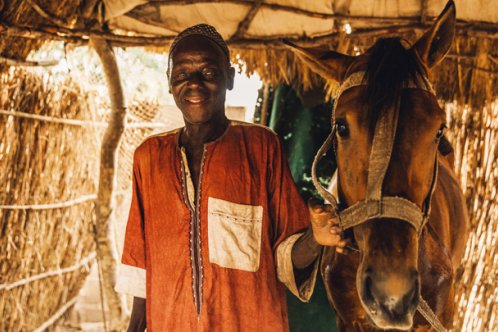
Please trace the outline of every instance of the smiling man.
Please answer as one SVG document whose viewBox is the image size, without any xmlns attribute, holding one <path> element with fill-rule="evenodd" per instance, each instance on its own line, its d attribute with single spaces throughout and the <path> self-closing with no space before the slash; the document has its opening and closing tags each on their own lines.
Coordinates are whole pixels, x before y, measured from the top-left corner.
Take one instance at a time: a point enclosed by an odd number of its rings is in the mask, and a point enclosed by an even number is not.
<svg viewBox="0 0 498 332">
<path fill-rule="evenodd" d="M 315 238 L 323 245 L 338 246 L 339 252 L 345 244 L 327 211 L 315 207 L 312 231 L 308 210 L 302 201 L 294 184 L 278 136 L 265 127 L 228 120 L 225 114 L 225 93 L 233 87 L 234 74 L 226 44 L 213 27 L 202 24 L 187 29 L 178 35 L 171 47 L 168 71 L 170 89 L 186 123 L 183 128 L 148 138 L 135 152 L 133 170 L 133 195 L 127 228 L 121 269 L 117 289 L 135 296 L 129 331 L 185 331 L 288 331 L 284 284 L 304 302 L 310 298 L 314 284 L 320 247 Z"/>
</svg>

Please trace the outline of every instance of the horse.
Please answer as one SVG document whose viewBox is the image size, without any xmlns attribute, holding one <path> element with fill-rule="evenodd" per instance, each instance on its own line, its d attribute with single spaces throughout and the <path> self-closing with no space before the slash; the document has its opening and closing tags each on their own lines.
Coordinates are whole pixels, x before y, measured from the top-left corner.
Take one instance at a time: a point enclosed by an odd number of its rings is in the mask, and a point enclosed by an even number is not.
<svg viewBox="0 0 498 332">
<path fill-rule="evenodd" d="M 349 56 L 322 48 L 305 48 L 286 42 L 295 54 L 320 75 L 340 83 L 333 113 L 331 134 L 320 150 L 315 162 L 331 147 L 335 151 L 337 163 L 337 196 L 319 190 L 332 205 L 310 207 L 311 218 L 328 209 L 335 214 L 344 230 L 343 235 L 356 245 L 357 250 L 344 254 L 335 253 L 334 248 L 325 247 L 322 254 L 320 270 L 325 284 L 329 301 L 335 310 L 337 324 L 340 331 L 410 330 L 414 331 L 443 330 L 452 326 L 456 271 L 463 256 L 468 233 L 468 222 L 465 201 L 449 157 L 440 152 L 444 146 L 445 115 L 427 78 L 432 67 L 441 62 L 450 49 L 455 29 L 456 14 L 454 2 L 450 0 L 433 25 L 412 45 L 407 46 L 405 41 L 398 38 L 380 39 L 361 56 Z"/>
</svg>

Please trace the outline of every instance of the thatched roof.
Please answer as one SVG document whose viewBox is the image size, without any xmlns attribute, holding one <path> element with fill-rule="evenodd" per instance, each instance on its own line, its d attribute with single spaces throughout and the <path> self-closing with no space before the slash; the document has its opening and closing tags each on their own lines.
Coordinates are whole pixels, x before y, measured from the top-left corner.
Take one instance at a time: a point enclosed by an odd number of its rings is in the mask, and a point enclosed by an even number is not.
<svg viewBox="0 0 498 332">
<path fill-rule="evenodd" d="M 0 0 L 0 55 L 5 59 L 11 59 L 15 60 L 24 59 L 28 56 L 29 52 L 38 48 L 42 45 L 44 38 L 40 38 L 25 36 L 14 32 L 18 29 L 23 30 L 37 29 L 48 24 L 52 25 L 54 31 L 53 24 L 39 13 L 42 6 L 45 12 L 50 13 L 55 13 L 66 20 L 73 20 L 77 17 L 79 0 L 63 0 L 59 1 L 37 0 L 16 0 L 8 1 Z M 2 63 L 0 61 L 0 69 Z"/>
<path fill-rule="evenodd" d="M 400 35 L 409 40 L 413 40 L 422 33 L 443 8 L 446 1 L 409 0 L 388 5 L 385 1 L 361 0 L 309 1 L 287 0 L 254 1 L 246 0 L 202 0 L 198 1 L 186 0 L 151 1 L 139 0 L 124 1 L 120 0 L 66 0 L 60 1 L 34 0 L 5 2 L 0 10 L 0 56 L 24 60 L 30 50 L 37 48 L 42 40 L 52 39 L 75 43 L 87 43 L 90 36 L 95 35 L 103 36 L 118 46 L 144 46 L 161 51 L 166 50 L 173 37 L 185 27 L 202 22 L 214 25 L 229 42 L 234 54 L 234 61 L 246 61 L 248 72 L 257 71 L 265 81 L 274 83 L 284 81 L 306 88 L 324 83 L 283 47 L 282 38 L 309 45 L 324 45 L 352 54 L 363 50 L 372 44 L 379 36 Z M 456 72 L 456 61 L 462 69 L 466 67 L 476 69 L 496 77 L 498 56 L 492 52 L 497 49 L 498 31 L 498 0 L 483 1 L 457 0 L 457 34 L 461 48 L 454 48 L 447 62 L 449 66 L 444 72 Z M 488 40 L 488 60 L 483 61 L 478 45 L 484 40 Z M 449 96 L 458 90 L 446 91 L 442 95 Z M 463 79 L 453 76 L 452 83 Z"/>
<path fill-rule="evenodd" d="M 238 0 L 214 1 L 196 1 L 182 0 L 178 1 L 106 0 L 105 5 L 105 20 L 112 30 L 119 30 L 137 34 L 147 34 L 172 38 L 180 31 L 187 27 L 200 22 L 206 22 L 216 26 L 224 37 L 238 47 L 254 47 L 261 48 L 261 42 L 276 42 L 283 37 L 296 40 L 313 41 L 327 38 L 343 28 L 343 24 L 349 22 L 357 32 L 371 31 L 404 27 L 422 27 L 426 21 L 437 16 L 444 7 L 446 0 L 432 1 L 413 0 L 400 2 L 371 1 L 327 0 L 307 1 L 285 0 L 256 1 Z M 459 22 L 469 32 L 475 33 L 490 28 L 490 24 L 498 22 L 497 1 L 480 1 L 462 0 L 456 2 L 459 9 Z"/>
</svg>

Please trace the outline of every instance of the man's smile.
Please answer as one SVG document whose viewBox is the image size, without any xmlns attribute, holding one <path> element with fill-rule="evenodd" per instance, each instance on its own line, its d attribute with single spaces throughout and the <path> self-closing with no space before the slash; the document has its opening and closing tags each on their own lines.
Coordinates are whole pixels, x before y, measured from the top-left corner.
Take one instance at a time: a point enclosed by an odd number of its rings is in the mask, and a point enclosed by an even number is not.
<svg viewBox="0 0 498 332">
<path fill-rule="evenodd" d="M 196 97 L 186 97 L 184 100 L 189 103 L 192 104 L 200 104 L 206 101 L 209 98 L 205 97 L 198 96 Z"/>
<path fill-rule="evenodd" d="M 183 99 L 186 103 L 196 105 L 201 104 L 207 101 L 209 96 L 205 93 L 197 92 L 189 92 L 191 93 L 186 93 Z"/>
</svg>

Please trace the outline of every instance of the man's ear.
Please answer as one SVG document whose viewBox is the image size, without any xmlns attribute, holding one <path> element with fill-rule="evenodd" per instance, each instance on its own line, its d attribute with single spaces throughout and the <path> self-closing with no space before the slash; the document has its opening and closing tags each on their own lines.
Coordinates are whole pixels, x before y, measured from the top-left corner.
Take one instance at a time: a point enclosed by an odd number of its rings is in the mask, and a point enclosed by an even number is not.
<svg viewBox="0 0 498 332">
<path fill-rule="evenodd" d="M 232 90 L 234 86 L 234 85 L 235 68 L 231 67 L 228 69 L 228 73 L 227 88 L 228 90 Z"/>
<path fill-rule="evenodd" d="M 453 0 L 449 0 L 445 8 L 436 20 L 431 28 L 425 32 L 423 36 L 416 42 L 412 48 L 416 50 L 423 62 L 430 68 L 442 61 L 443 59 L 450 49 L 455 34 L 456 16 L 456 9 Z"/>
<path fill-rule="evenodd" d="M 170 78 L 169 67 L 166 72 L 167 81 L 168 85 L 168 93 L 171 94 L 172 94 L 171 87 L 171 82 Z"/>
</svg>

